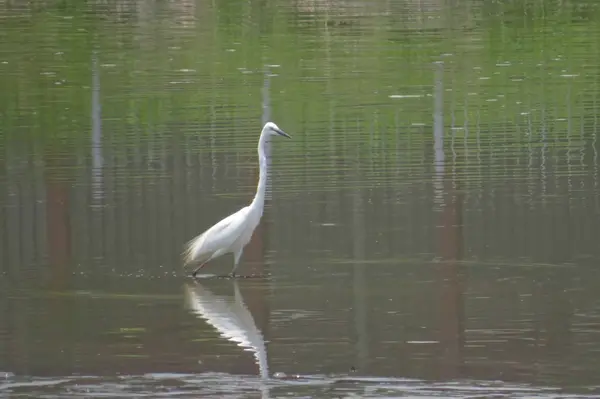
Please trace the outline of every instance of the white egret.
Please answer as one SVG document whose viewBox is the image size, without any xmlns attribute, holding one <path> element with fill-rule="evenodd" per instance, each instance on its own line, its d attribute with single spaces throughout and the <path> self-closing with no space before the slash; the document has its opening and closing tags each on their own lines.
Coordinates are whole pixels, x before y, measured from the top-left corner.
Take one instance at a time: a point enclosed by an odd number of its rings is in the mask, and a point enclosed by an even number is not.
<svg viewBox="0 0 600 399">
<path fill-rule="evenodd" d="M 184 253 L 184 266 L 193 263 L 201 263 L 193 272 L 192 276 L 196 276 L 197 272 L 210 261 L 227 253 L 233 253 L 234 263 L 230 276 L 234 277 L 241 256 L 244 248 L 251 238 L 254 230 L 258 224 L 263 213 L 267 174 L 267 164 L 265 149 L 268 137 L 277 135 L 292 138 L 272 122 L 267 122 L 262 129 L 258 144 L 259 174 L 259 179 L 256 193 L 251 203 L 238 211 L 223 219 L 198 236 L 187 243 L 187 247 Z"/>
</svg>

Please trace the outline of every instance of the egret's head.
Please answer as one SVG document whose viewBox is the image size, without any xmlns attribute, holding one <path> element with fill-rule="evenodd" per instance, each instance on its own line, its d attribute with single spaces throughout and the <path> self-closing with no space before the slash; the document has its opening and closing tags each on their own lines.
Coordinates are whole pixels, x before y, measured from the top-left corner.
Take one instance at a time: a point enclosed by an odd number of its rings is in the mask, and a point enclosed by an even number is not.
<svg viewBox="0 0 600 399">
<path fill-rule="evenodd" d="M 288 138 L 292 138 L 291 137 L 278 127 L 275 123 L 271 122 L 267 122 L 264 127 L 263 130 L 263 134 L 265 134 L 269 136 L 273 136 L 278 135 L 283 136 Z"/>
</svg>

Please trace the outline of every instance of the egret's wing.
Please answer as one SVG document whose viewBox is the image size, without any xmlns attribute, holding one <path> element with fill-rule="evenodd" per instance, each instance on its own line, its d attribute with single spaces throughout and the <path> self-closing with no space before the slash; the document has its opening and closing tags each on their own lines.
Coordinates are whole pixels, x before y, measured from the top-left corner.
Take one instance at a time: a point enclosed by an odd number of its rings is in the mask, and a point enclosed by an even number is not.
<svg viewBox="0 0 600 399">
<path fill-rule="evenodd" d="M 203 318 L 216 329 L 218 330 L 221 336 L 252 352 L 257 362 L 261 377 L 268 378 L 268 366 L 266 349 L 262 334 L 256 326 L 253 318 L 244 303 L 238 287 L 238 282 L 234 280 L 235 297 L 214 295 L 209 289 L 203 286 L 197 281 L 195 285 L 185 284 L 185 291 L 186 307 L 193 313 Z"/>
<path fill-rule="evenodd" d="M 188 242 L 183 255 L 184 259 L 184 265 L 198 260 L 204 261 L 208 259 L 212 254 L 218 250 L 225 250 L 229 248 L 238 237 L 243 227 L 249 207 L 245 207 L 228 216 L 217 223 L 200 235 Z"/>
</svg>

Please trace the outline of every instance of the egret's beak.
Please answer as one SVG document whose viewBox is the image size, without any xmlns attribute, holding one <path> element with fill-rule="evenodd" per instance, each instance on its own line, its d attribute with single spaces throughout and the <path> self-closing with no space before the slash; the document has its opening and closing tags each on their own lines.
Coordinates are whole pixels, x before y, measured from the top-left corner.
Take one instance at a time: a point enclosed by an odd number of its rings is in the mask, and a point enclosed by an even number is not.
<svg viewBox="0 0 600 399">
<path fill-rule="evenodd" d="M 274 129 L 276 132 L 277 133 L 280 135 L 288 138 L 291 139 L 291 136 L 290 136 L 283 131 L 279 129 Z"/>
</svg>

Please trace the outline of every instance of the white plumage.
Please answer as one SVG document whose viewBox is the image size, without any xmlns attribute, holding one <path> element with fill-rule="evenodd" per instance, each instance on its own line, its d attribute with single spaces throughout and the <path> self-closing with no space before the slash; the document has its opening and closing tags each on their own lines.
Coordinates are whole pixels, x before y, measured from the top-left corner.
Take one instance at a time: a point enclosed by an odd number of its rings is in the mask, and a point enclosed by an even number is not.
<svg viewBox="0 0 600 399">
<path fill-rule="evenodd" d="M 228 216 L 220 221 L 198 236 L 187 243 L 187 247 L 184 253 L 184 266 L 193 263 L 201 263 L 192 273 L 193 277 L 207 262 L 228 253 L 233 253 L 234 263 L 231 276 L 234 276 L 244 248 L 250 240 L 254 230 L 260 221 L 263 212 L 267 173 L 267 165 L 265 153 L 266 140 L 269 136 L 276 135 L 292 138 L 280 129 L 275 123 L 267 122 L 263 128 L 258 142 L 259 172 L 259 180 L 255 196 L 251 204 Z"/>
</svg>

